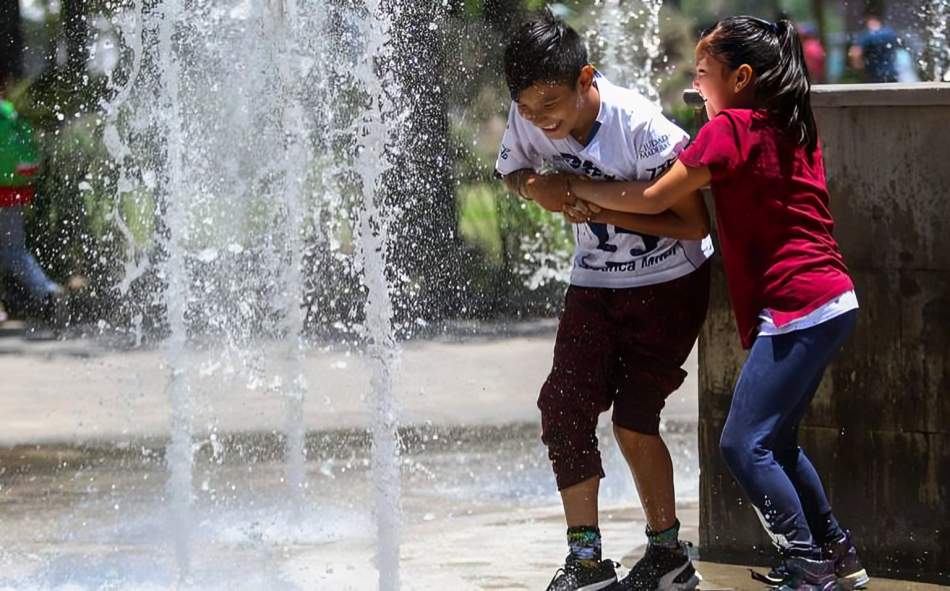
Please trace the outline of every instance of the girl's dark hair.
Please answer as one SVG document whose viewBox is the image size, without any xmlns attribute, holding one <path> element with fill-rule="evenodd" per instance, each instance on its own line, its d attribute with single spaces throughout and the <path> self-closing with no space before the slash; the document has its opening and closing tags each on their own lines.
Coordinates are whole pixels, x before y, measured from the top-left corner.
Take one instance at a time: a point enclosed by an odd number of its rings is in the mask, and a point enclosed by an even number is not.
<svg viewBox="0 0 950 591">
<path fill-rule="evenodd" d="M 722 20 L 710 31 L 704 33 L 696 48 L 697 58 L 706 55 L 719 61 L 732 71 L 744 64 L 749 65 L 755 75 L 754 99 L 755 108 L 767 112 L 775 122 L 809 152 L 814 151 L 818 144 L 817 126 L 810 103 L 810 82 L 801 42 L 794 23 L 785 19 L 774 24 L 754 17 L 738 16 Z"/>
<path fill-rule="evenodd" d="M 575 85 L 582 70 L 589 62 L 587 48 L 581 36 L 562 20 L 554 16 L 549 9 L 545 9 L 537 19 L 529 21 L 520 26 L 506 47 L 504 58 L 505 78 L 512 100 L 517 101 L 523 91 L 539 82 L 546 83 Z"/>
</svg>

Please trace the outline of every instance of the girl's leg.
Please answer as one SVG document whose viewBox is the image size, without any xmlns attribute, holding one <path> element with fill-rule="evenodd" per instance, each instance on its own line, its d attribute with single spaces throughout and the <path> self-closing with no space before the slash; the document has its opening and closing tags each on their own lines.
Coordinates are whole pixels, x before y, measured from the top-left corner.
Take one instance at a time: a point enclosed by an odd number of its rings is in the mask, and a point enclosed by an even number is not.
<svg viewBox="0 0 950 591">
<path fill-rule="evenodd" d="M 844 533 L 834 516 L 817 471 L 797 442 L 799 425 L 807 410 L 809 404 L 820 384 L 824 374 L 824 367 L 809 385 L 797 408 L 792 411 L 787 421 L 780 428 L 774 452 L 775 457 L 798 492 L 806 518 L 815 541 L 819 545 L 831 543 L 842 538 Z M 825 367 L 832 361 L 853 329 L 858 311 L 853 311 L 813 328 L 823 329 L 828 342 L 830 355 L 825 363 Z"/>
<path fill-rule="evenodd" d="M 819 477 L 814 467 L 804 452 L 797 444 L 797 425 L 794 432 L 792 441 L 778 444 L 774 452 L 775 458 L 798 492 L 804 514 L 815 542 L 820 545 L 832 542 L 845 535 L 835 518 Z"/>
<path fill-rule="evenodd" d="M 844 534 L 834 516 L 820 479 L 814 467 L 798 443 L 798 427 L 807 405 L 799 412 L 795 412 L 790 418 L 790 425 L 782 426 L 774 453 L 775 459 L 779 463 L 797 491 L 802 504 L 802 508 L 815 542 L 820 545 L 837 540 Z M 816 392 L 822 376 L 817 376 L 810 389 Z"/>
<path fill-rule="evenodd" d="M 783 335 L 759 338 L 754 345 L 740 375 L 721 439 L 721 448 L 728 467 L 762 517 L 763 521 L 776 544 L 789 555 L 819 559 L 820 551 L 813 537 L 795 483 L 776 458 L 784 426 L 787 439 L 790 425 L 797 426 L 814 393 L 821 375 L 854 324 L 854 313 L 849 313 L 812 328 Z M 810 494 L 822 488 L 810 462 L 801 463 L 802 456 L 788 454 L 782 461 L 800 463 L 795 468 L 795 481 L 800 481 L 797 470 L 802 469 L 809 505 L 819 502 Z"/>
</svg>

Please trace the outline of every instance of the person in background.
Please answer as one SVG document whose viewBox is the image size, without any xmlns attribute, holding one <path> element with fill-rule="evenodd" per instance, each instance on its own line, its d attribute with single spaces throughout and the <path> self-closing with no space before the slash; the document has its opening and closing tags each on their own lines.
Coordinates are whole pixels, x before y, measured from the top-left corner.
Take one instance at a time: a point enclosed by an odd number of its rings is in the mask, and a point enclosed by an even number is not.
<svg viewBox="0 0 950 591">
<path fill-rule="evenodd" d="M 869 83 L 890 83 L 899 81 L 896 64 L 896 57 L 900 44 L 896 35 L 890 28 L 885 26 L 879 16 L 868 12 L 865 16 L 865 24 L 866 30 L 849 50 L 849 56 L 852 66 L 863 73 L 863 81 Z"/>
<path fill-rule="evenodd" d="M 33 180 L 39 169 L 38 151 L 29 122 L 20 117 L 11 101 L 6 100 L 7 91 L 12 85 L 9 77 L 0 86 L 0 264 L 27 292 L 35 308 L 39 310 L 43 319 L 55 328 L 60 328 L 64 322 L 63 301 L 64 290 L 47 276 L 25 244 L 23 209 L 31 204 L 34 198 Z"/>
<path fill-rule="evenodd" d="M 819 38 L 817 29 L 813 24 L 807 23 L 800 23 L 797 27 L 798 32 L 801 39 L 803 52 L 811 83 L 818 84 L 823 83 L 825 79 L 825 66 L 826 52 Z"/>
</svg>

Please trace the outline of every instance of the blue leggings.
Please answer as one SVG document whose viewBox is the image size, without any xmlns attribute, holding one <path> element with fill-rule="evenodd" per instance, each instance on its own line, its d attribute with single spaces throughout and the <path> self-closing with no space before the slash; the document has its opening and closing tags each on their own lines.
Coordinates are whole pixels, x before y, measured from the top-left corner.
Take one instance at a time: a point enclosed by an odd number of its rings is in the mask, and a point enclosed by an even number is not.
<svg viewBox="0 0 950 591">
<path fill-rule="evenodd" d="M 8 269 L 15 280 L 27 290 L 31 297 L 38 301 L 47 295 L 58 291 L 58 285 L 48 278 L 25 245 L 24 223 L 22 213 L 22 205 L 12 207 L 0 207 L 0 267 Z"/>
<path fill-rule="evenodd" d="M 820 544 L 837 540 L 844 534 L 833 515 L 818 474 L 797 442 L 799 425 L 820 383 L 826 368 L 836 355 L 856 324 L 857 310 L 853 310 L 810 328 L 781 335 L 757 338 L 741 371 L 720 442 L 721 451 L 728 467 L 758 512 L 774 543 L 788 556 L 820 558 Z"/>
</svg>

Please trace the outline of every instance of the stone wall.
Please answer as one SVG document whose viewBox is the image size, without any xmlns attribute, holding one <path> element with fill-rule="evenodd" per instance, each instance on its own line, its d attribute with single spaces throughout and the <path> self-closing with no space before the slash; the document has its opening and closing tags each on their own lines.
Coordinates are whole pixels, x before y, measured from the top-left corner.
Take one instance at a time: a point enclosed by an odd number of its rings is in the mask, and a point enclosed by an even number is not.
<svg viewBox="0 0 950 591">
<path fill-rule="evenodd" d="M 861 307 L 858 326 L 837 361 L 829 369 L 801 429 L 801 444 L 817 467 L 840 522 L 852 530 L 869 573 L 950 584 L 950 336 L 950 85 L 916 85 L 815 86 L 812 100 L 821 133 L 836 236 L 854 280 Z M 745 353 L 739 346 L 721 262 L 717 259 L 709 317 L 699 341 L 701 502 L 700 550 L 702 559 L 761 563 L 773 556 L 773 549 L 755 514 L 722 461 L 717 444 Z"/>
</svg>

